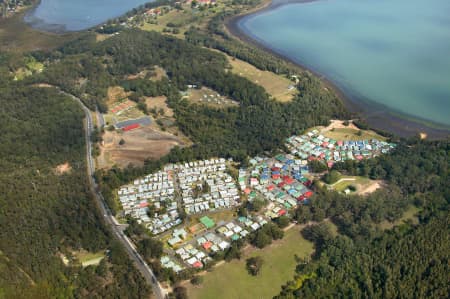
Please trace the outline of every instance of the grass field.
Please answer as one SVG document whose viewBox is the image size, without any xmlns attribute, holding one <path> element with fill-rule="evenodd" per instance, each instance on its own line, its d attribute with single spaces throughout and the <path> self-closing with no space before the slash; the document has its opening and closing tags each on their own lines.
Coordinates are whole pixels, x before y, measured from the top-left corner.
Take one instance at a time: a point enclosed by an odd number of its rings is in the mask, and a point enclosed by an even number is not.
<svg viewBox="0 0 450 299">
<path fill-rule="evenodd" d="M 76 257 L 81 263 L 84 267 L 91 265 L 97 265 L 105 256 L 105 255 L 104 251 L 95 252 L 95 253 L 88 252 L 83 250 L 84 251 L 79 251 L 74 253 Z"/>
<path fill-rule="evenodd" d="M 175 28 L 179 30 L 179 33 L 175 34 L 167 32 L 183 39 L 184 37 L 184 33 L 188 30 L 190 26 L 194 25 L 197 27 L 204 28 L 210 19 L 220 11 L 226 9 L 226 6 L 222 3 L 217 3 L 216 7 L 202 9 L 192 9 L 190 4 L 182 4 L 182 10 L 173 9 L 144 23 L 141 29 L 151 31 L 163 32 L 165 29 L 170 31 Z M 170 23 L 176 26 L 174 27 L 166 26 Z"/>
<path fill-rule="evenodd" d="M 263 71 L 258 69 L 252 65 L 244 61 L 227 56 L 229 62 L 232 67 L 232 72 L 239 75 L 244 77 L 257 84 L 265 88 L 268 93 L 277 100 L 283 102 L 290 101 L 297 92 L 297 88 L 288 89 L 295 83 L 282 76 L 273 73 L 268 71 Z"/>
<path fill-rule="evenodd" d="M 371 139 L 386 140 L 386 138 L 372 131 L 360 130 L 355 129 L 351 128 L 336 128 L 334 129 L 323 133 L 324 136 L 330 138 L 337 140 L 366 140 Z"/>
<path fill-rule="evenodd" d="M 371 180 L 367 178 L 359 176 L 342 176 L 340 180 L 337 182 L 331 185 L 333 189 L 339 192 L 341 192 L 348 188 L 348 186 L 353 185 L 358 188 L 358 185 L 361 186 L 365 185 L 370 184 Z"/>
<path fill-rule="evenodd" d="M 205 274 L 203 285 L 197 286 L 188 285 L 188 294 L 190 299 L 210 299 L 214 298 L 229 299 L 261 299 L 270 298 L 279 293 L 281 286 L 293 277 L 296 264 L 294 255 L 303 256 L 310 255 L 313 251 L 313 244 L 303 238 L 300 234 L 298 227 L 294 227 L 286 232 L 283 239 L 261 250 L 252 250 L 242 258 L 219 266 L 210 273 Z M 264 261 L 260 275 L 255 277 L 248 274 L 245 267 L 245 259 L 252 256 L 261 256 Z"/>
</svg>

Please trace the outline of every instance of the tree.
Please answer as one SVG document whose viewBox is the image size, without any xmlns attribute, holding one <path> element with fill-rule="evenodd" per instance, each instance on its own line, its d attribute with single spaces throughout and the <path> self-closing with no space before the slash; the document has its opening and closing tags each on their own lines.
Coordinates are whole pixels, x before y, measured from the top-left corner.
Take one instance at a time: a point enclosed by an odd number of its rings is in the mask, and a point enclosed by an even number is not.
<svg viewBox="0 0 450 299">
<path fill-rule="evenodd" d="M 254 257 L 252 257 L 247 259 L 246 262 L 246 268 L 249 274 L 254 275 L 252 276 L 257 276 L 261 271 L 262 266 L 264 261 L 263 261 L 262 257 L 258 256 Z"/>
<path fill-rule="evenodd" d="M 230 260 L 237 258 L 235 259 L 240 259 L 241 255 L 241 254 L 240 250 L 238 246 L 234 241 L 231 246 L 228 249 L 225 254 L 225 260 L 228 261 L 232 261 Z"/>
<path fill-rule="evenodd" d="M 272 239 L 268 234 L 264 232 L 260 229 L 261 230 L 257 231 L 255 238 L 253 240 L 252 244 L 257 247 L 259 248 L 263 248 L 268 245 L 271 244 L 272 240 Z"/>
<path fill-rule="evenodd" d="M 163 252 L 163 246 L 162 242 L 156 239 L 150 238 L 146 238 L 138 242 L 138 250 L 145 258 L 149 260 L 153 258 L 160 258 Z"/>
<path fill-rule="evenodd" d="M 251 201 L 251 202 L 249 201 L 247 206 L 249 211 L 259 212 L 266 204 L 265 200 L 260 198 L 256 198 Z"/>
<path fill-rule="evenodd" d="M 332 184 L 336 182 L 340 179 L 341 175 L 339 172 L 335 170 L 331 170 L 330 172 L 324 175 L 323 180 L 324 182 L 328 184 Z"/>
<path fill-rule="evenodd" d="M 308 165 L 311 171 L 311 172 L 316 173 L 321 173 L 327 170 L 327 165 L 324 163 L 320 161 L 314 160 L 308 162 Z"/>
<path fill-rule="evenodd" d="M 277 218 L 276 217 L 275 221 L 280 228 L 284 228 L 288 226 L 290 222 L 290 221 L 289 217 L 285 216 L 281 216 Z"/>
<path fill-rule="evenodd" d="M 185 287 L 180 286 L 176 286 L 173 290 L 173 295 L 175 299 L 188 299 L 187 290 Z"/>
</svg>

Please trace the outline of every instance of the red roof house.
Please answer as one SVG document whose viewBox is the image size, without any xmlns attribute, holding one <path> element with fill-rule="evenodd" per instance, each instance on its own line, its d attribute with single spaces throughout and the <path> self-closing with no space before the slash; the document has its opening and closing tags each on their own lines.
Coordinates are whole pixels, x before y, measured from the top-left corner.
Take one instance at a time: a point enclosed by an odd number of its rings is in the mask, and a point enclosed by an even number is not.
<svg viewBox="0 0 450 299">
<path fill-rule="evenodd" d="M 313 192 L 312 191 L 308 191 L 303 195 L 307 198 L 310 198 L 313 194 Z"/>
<path fill-rule="evenodd" d="M 205 250 L 207 250 L 211 248 L 213 244 L 209 241 L 206 242 L 202 244 L 202 245 Z"/>
<path fill-rule="evenodd" d="M 140 126 L 140 124 L 132 124 L 130 125 L 126 126 L 121 130 L 125 131 L 128 131 L 139 128 Z"/>
<path fill-rule="evenodd" d="M 202 268 L 203 266 L 203 265 L 200 261 L 196 261 L 192 266 L 195 268 Z"/>
</svg>

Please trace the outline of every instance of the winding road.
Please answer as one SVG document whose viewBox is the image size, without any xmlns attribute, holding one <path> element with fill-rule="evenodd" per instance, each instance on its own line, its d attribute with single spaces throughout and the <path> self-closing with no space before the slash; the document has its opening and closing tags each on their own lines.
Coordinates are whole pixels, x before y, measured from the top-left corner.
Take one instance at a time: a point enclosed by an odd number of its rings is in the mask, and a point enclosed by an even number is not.
<svg viewBox="0 0 450 299">
<path fill-rule="evenodd" d="M 86 145 L 87 153 L 86 151 L 87 168 L 90 187 L 99 208 L 104 217 L 105 223 L 110 227 L 113 234 L 117 240 L 121 242 L 124 248 L 132 260 L 147 282 L 152 286 L 153 292 L 157 299 L 163 299 L 167 298 L 167 291 L 161 286 L 153 272 L 137 251 L 134 245 L 124 233 L 120 226 L 117 222 L 111 211 L 107 206 L 103 197 L 98 188 L 97 184 L 94 178 L 95 166 L 94 159 L 92 155 L 92 149 L 93 145 L 91 140 L 91 136 L 94 129 L 91 112 L 78 97 L 59 90 L 63 94 L 71 98 L 80 104 L 85 114 L 86 118 L 85 131 Z"/>
</svg>

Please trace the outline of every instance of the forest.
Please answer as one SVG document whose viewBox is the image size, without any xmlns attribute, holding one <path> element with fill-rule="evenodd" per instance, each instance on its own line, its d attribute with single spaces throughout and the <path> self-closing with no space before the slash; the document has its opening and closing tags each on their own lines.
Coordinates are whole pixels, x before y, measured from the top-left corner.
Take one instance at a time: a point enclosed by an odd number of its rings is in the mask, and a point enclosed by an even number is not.
<svg viewBox="0 0 450 299">
<path fill-rule="evenodd" d="M 136 270 L 122 248 L 112 240 L 109 232 L 103 223 L 89 191 L 86 168 L 83 122 L 84 114 L 76 102 L 62 95 L 52 88 L 39 88 L 14 81 L 3 63 L 0 69 L 0 126 L 2 130 L 0 143 L 0 298 L 97 298 L 116 297 L 141 298 L 149 294 L 150 290 Z M 61 257 L 63 254 L 71 259 L 72 253 L 82 249 L 94 252 L 103 250 L 108 253 L 99 266 L 82 267 L 75 259 L 69 266 L 65 266 Z M 56 167 L 66 163 L 70 166 L 70 170 L 59 174 Z"/>
<path fill-rule="evenodd" d="M 297 266 L 295 277 L 285 285 L 277 299 L 298 298 L 425 298 L 447 298 L 450 292 L 448 281 L 450 244 L 449 191 L 450 141 L 425 142 L 416 140 L 410 140 L 403 143 L 391 154 L 360 163 L 346 162 L 335 167 L 341 171 L 386 180 L 393 189 L 386 191 L 378 191 L 361 203 L 357 197 L 348 198 L 327 192 L 317 195 L 315 202 L 309 206 L 301 206 L 297 211 L 296 216 L 299 222 L 318 221 L 327 217 L 338 227 L 339 235 L 333 236 L 327 227 L 321 224 L 308 227 L 302 232 L 306 238 L 314 242 L 316 250 L 312 260 L 301 260 Z M 377 225 L 384 219 L 397 219 L 407 204 L 413 204 L 421 208 L 418 217 L 419 223 L 406 222 L 387 231 L 380 229 Z"/>
</svg>

